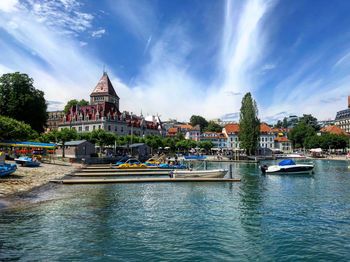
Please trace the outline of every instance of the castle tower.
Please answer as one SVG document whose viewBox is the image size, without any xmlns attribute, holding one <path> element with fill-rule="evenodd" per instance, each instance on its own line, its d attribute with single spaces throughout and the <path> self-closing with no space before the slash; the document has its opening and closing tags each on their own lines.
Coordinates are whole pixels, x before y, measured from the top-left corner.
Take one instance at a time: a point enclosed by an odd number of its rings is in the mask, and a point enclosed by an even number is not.
<svg viewBox="0 0 350 262">
<path fill-rule="evenodd" d="M 95 105 L 100 103 L 107 102 L 115 104 L 118 110 L 119 110 L 119 101 L 120 99 L 116 93 L 114 88 L 106 72 L 104 72 L 103 75 L 96 86 L 93 91 L 90 95 L 90 103 L 91 105 Z"/>
</svg>

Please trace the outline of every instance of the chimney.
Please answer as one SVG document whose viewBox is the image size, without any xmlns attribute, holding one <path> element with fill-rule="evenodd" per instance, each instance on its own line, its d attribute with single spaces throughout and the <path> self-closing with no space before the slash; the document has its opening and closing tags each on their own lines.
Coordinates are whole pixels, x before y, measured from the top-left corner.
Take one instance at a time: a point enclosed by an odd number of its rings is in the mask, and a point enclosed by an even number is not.
<svg viewBox="0 0 350 262">
<path fill-rule="evenodd" d="M 348 96 L 348 107 L 350 110 L 350 96 Z"/>
</svg>

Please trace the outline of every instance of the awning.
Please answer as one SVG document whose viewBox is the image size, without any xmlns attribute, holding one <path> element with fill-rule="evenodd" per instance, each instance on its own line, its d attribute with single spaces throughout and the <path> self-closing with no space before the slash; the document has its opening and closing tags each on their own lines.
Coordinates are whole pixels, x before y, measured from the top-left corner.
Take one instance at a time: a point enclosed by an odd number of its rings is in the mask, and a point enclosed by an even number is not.
<svg viewBox="0 0 350 262">
<path fill-rule="evenodd" d="M 56 148 L 56 144 L 50 143 L 29 142 L 23 142 L 7 141 L 3 141 L 5 142 L 0 142 L 0 146 L 4 146 L 19 147 L 36 148 L 41 148 L 54 149 Z"/>
<path fill-rule="evenodd" d="M 320 148 L 313 148 L 315 149 L 310 149 L 310 152 L 318 153 L 322 153 L 322 149 Z"/>
</svg>

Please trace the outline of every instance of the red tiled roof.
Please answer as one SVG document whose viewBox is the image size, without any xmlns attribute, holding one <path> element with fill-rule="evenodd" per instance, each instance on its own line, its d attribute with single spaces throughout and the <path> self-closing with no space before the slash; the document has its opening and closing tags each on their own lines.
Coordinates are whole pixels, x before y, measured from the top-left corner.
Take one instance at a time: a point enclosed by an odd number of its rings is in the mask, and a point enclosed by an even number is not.
<svg viewBox="0 0 350 262">
<path fill-rule="evenodd" d="M 234 133 L 238 133 L 239 131 L 239 124 L 228 124 L 224 127 L 225 129 L 227 134 Z"/>
<path fill-rule="evenodd" d="M 263 133 L 268 133 L 272 132 L 272 129 L 265 123 L 261 123 L 260 126 L 260 132 Z"/>
<path fill-rule="evenodd" d="M 185 124 L 177 126 L 180 127 L 182 129 L 192 129 L 193 128 L 192 125 L 188 124 Z"/>
<path fill-rule="evenodd" d="M 174 127 L 170 128 L 169 128 L 167 132 L 169 134 L 176 134 L 178 132 L 178 128 Z"/>
<path fill-rule="evenodd" d="M 286 137 L 278 137 L 274 139 L 276 142 L 290 142 L 290 140 Z"/>
<path fill-rule="evenodd" d="M 114 88 L 106 72 L 103 75 L 97 84 L 90 96 L 94 96 L 107 95 L 117 96 L 119 98 L 116 93 Z"/>
<path fill-rule="evenodd" d="M 340 135 L 349 135 L 346 132 L 339 127 L 334 125 L 329 125 L 331 126 L 327 126 L 321 129 L 320 131 L 324 133 L 328 133 Z"/>
</svg>

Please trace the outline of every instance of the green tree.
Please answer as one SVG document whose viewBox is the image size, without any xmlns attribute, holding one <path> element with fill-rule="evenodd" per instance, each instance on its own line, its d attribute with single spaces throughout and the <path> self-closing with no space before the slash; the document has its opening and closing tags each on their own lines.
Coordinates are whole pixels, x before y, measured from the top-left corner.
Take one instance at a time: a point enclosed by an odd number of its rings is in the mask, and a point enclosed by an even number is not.
<svg viewBox="0 0 350 262">
<path fill-rule="evenodd" d="M 304 143 L 306 138 L 311 137 L 316 135 L 316 131 L 315 130 L 312 126 L 308 124 L 304 121 L 300 121 L 288 134 L 288 138 L 292 141 L 294 149 L 295 148 L 302 148 L 306 146 Z"/>
<path fill-rule="evenodd" d="M 258 111 L 256 103 L 253 99 L 250 93 L 248 93 L 243 97 L 240 112 L 240 118 L 239 123 L 240 127 L 239 138 L 241 147 L 246 151 L 247 155 L 251 155 L 255 153 L 258 147 L 258 139 L 260 132 L 260 121 L 258 118 Z"/>
<path fill-rule="evenodd" d="M 213 121 L 209 121 L 208 124 L 208 125 L 204 130 L 204 132 L 220 132 L 222 131 L 222 127 L 218 124 Z"/>
<path fill-rule="evenodd" d="M 50 131 L 51 132 L 41 134 L 41 135 L 38 140 L 41 142 L 45 142 L 47 143 L 52 142 L 57 143 L 58 141 L 58 135 L 59 131 L 55 130 L 54 130 Z"/>
<path fill-rule="evenodd" d="M 158 148 L 163 146 L 163 142 L 161 137 L 159 136 L 154 135 L 150 135 L 145 137 L 145 143 L 149 146 L 151 147 L 153 153 L 153 150 L 157 150 Z"/>
<path fill-rule="evenodd" d="M 104 146 L 109 146 L 114 145 L 115 141 L 118 141 L 118 138 L 114 133 L 110 132 L 106 132 L 106 131 L 102 129 L 98 129 L 96 130 L 92 130 L 94 131 L 90 132 L 90 139 L 89 141 L 95 144 L 96 144 L 100 147 L 101 151 L 103 150 Z"/>
<path fill-rule="evenodd" d="M 64 128 L 57 132 L 57 141 L 61 142 L 62 146 L 62 156 L 64 159 L 65 155 L 65 143 L 69 141 L 73 140 L 77 138 L 77 133 L 75 129 Z"/>
<path fill-rule="evenodd" d="M 208 121 L 203 117 L 198 115 L 192 115 L 190 119 L 190 124 L 193 126 L 199 125 L 200 126 L 200 130 L 204 130 L 208 125 Z"/>
<path fill-rule="evenodd" d="M 0 141 L 7 140 L 13 140 L 17 141 L 26 140 L 32 140 L 38 137 L 38 133 L 32 129 L 30 125 L 26 124 L 23 122 L 4 116 L 0 116 Z"/>
<path fill-rule="evenodd" d="M 303 121 L 308 125 L 314 128 L 314 130 L 318 131 L 319 129 L 320 131 L 320 125 L 319 127 L 317 118 L 314 117 L 310 114 L 303 114 L 303 116 L 299 118 L 299 122 L 302 122 Z"/>
<path fill-rule="evenodd" d="M 209 151 L 212 147 L 213 149 L 214 144 L 210 141 L 202 141 L 198 143 L 199 148 L 204 149 L 207 151 Z"/>
<path fill-rule="evenodd" d="M 170 149 L 170 151 L 174 152 L 176 148 L 175 144 L 176 145 L 175 139 L 168 137 L 163 139 L 163 143 L 164 147 L 169 147 Z"/>
<path fill-rule="evenodd" d="M 36 89 L 33 85 L 34 81 L 26 74 L 22 74 L 18 72 L 1 75 L 0 80 L 0 115 L 4 115 L 29 124 L 32 128 L 38 132 L 43 132 L 48 117 L 47 112 L 47 105 L 44 96 L 44 92 Z"/>
<path fill-rule="evenodd" d="M 79 101 L 75 99 L 71 100 L 69 100 L 65 106 L 64 108 L 64 112 L 67 114 L 71 108 L 72 106 L 76 106 L 76 105 L 80 106 L 84 106 L 89 105 L 89 102 L 83 99 Z"/>
</svg>

